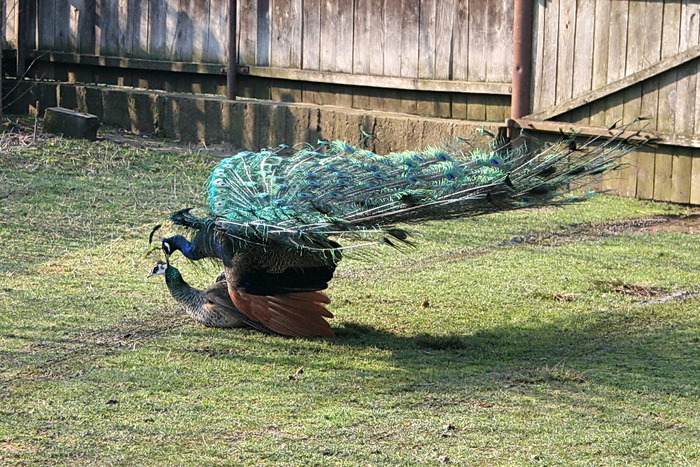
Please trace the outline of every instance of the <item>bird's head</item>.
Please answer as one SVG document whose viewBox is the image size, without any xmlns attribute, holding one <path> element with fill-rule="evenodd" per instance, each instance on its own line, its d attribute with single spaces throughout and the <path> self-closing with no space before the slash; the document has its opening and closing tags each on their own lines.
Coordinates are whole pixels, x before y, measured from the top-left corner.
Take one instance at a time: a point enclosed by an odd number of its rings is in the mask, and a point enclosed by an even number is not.
<svg viewBox="0 0 700 467">
<path fill-rule="evenodd" d="M 150 277 L 156 275 L 161 275 L 165 274 L 168 268 L 168 262 L 158 261 L 154 266 L 150 273 L 149 273 L 147 277 Z"/>
<path fill-rule="evenodd" d="M 161 238 L 161 247 L 167 260 L 173 252 L 179 249 L 178 245 L 176 245 L 175 239 L 173 236 L 168 238 Z"/>
</svg>

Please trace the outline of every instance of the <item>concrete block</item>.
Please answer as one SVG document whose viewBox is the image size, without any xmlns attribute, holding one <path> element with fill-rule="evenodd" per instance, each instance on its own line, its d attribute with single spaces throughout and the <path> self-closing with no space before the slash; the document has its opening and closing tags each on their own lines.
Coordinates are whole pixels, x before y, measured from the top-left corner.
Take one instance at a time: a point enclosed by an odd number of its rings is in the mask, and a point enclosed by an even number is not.
<svg viewBox="0 0 700 467">
<path fill-rule="evenodd" d="M 51 107 L 46 109 L 44 117 L 43 131 L 48 133 L 61 134 L 65 137 L 87 139 L 93 141 L 97 139 L 96 132 L 100 125 L 100 121 L 98 117 L 94 115 L 82 113 L 59 107 Z"/>
</svg>

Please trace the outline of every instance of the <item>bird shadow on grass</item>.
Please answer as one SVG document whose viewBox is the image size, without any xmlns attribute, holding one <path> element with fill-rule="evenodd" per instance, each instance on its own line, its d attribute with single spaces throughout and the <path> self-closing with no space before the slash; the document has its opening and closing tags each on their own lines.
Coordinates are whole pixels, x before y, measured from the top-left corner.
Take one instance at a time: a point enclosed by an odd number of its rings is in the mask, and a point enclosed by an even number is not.
<svg viewBox="0 0 700 467">
<path fill-rule="evenodd" d="M 543 378 L 548 381 L 553 379 L 578 383 L 593 381 L 627 389 L 638 389 L 643 386 L 657 393 L 683 395 L 700 394 L 695 378 L 700 372 L 700 337 L 696 328 L 691 323 L 660 326 L 635 323 L 632 316 L 623 314 L 614 316 L 598 311 L 587 316 L 585 325 L 571 323 L 566 320 L 543 324 L 485 327 L 470 333 L 435 334 L 422 333 L 411 336 L 403 336 L 362 324 L 349 322 L 335 329 L 337 336 L 330 344 L 339 348 L 373 347 L 390 351 L 394 365 L 413 372 L 450 377 L 461 372 L 496 375 L 503 379 L 530 382 Z M 547 375 L 536 376 L 545 368 Z"/>
</svg>

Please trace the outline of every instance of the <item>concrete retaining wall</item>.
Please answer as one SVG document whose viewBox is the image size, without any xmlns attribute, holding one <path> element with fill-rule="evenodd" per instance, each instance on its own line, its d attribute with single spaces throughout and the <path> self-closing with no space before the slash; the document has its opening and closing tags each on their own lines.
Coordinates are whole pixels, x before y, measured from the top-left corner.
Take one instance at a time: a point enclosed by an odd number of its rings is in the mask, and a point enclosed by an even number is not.
<svg viewBox="0 0 700 467">
<path fill-rule="evenodd" d="M 448 119 L 426 118 L 403 114 L 364 111 L 337 107 L 248 100 L 229 101 L 222 97 L 147 91 L 119 87 L 78 85 L 53 82 L 23 81 L 6 100 L 13 101 L 6 112 L 24 114 L 38 102 L 40 114 L 48 107 L 57 106 L 97 115 L 104 123 L 119 126 L 136 133 L 149 134 L 183 141 L 209 144 L 227 142 L 241 148 L 247 149 L 309 141 L 340 139 L 353 143 L 360 140 L 362 131 L 375 136 L 369 140 L 368 148 L 380 153 L 419 148 L 437 144 L 452 136 L 486 139 L 480 130 L 485 129 L 495 134 L 501 125 Z M 6 90 L 18 83 L 8 80 Z"/>
</svg>

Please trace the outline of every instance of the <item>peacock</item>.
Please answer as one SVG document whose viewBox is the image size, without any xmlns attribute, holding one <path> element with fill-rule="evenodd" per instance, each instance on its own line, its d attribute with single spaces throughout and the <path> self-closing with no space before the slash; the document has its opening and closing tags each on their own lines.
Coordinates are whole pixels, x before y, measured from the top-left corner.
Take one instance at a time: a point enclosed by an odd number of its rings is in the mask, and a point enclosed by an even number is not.
<svg viewBox="0 0 700 467">
<path fill-rule="evenodd" d="M 413 245 L 405 224 L 477 216 L 491 213 L 542 206 L 563 205 L 588 199 L 594 191 L 580 192 L 593 176 L 621 167 L 620 158 L 645 143 L 643 137 L 624 128 L 577 143 L 577 134 L 565 135 L 558 143 L 542 143 L 524 133 L 510 142 L 496 137 L 486 148 L 475 148 L 465 139 L 455 138 L 438 147 L 382 155 L 341 141 L 319 141 L 315 144 L 282 145 L 253 152 L 247 150 L 222 160 L 211 173 L 206 186 L 209 204 L 207 214 L 199 218 L 190 207 L 173 213 L 172 223 L 189 228 L 193 233 L 190 239 L 178 235 L 162 239 L 162 248 L 167 258 L 178 249 L 189 259 L 216 258 L 223 262 L 228 294 L 235 308 L 259 329 L 286 336 L 334 336 L 326 318 L 333 317 L 326 307 L 330 301 L 324 293 L 340 260 L 355 249 L 381 245 L 397 248 Z"/>
<path fill-rule="evenodd" d="M 229 295 L 224 275 L 218 276 L 213 285 L 205 290 L 196 289 L 186 282 L 177 268 L 166 262 L 158 261 L 148 276 L 164 275 L 167 287 L 175 300 L 183 306 L 187 314 L 196 321 L 206 326 L 212 327 L 231 328 L 246 327 L 246 316 L 239 311 L 233 304 Z"/>
</svg>

